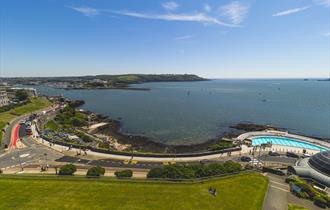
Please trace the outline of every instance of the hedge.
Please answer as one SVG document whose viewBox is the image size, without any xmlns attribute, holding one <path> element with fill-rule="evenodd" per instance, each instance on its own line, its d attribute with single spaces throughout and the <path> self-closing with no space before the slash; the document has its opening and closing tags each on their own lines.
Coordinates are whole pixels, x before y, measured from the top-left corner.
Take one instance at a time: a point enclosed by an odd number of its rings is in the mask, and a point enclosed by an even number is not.
<svg viewBox="0 0 330 210">
<path fill-rule="evenodd" d="M 128 178 L 132 177 L 133 173 L 133 171 L 131 170 L 123 170 L 121 171 L 116 171 L 115 174 L 117 178 Z"/>
<path fill-rule="evenodd" d="M 76 166 L 75 166 L 72 164 L 67 164 L 65 165 L 60 168 L 59 175 L 73 175 L 76 171 Z"/>
<path fill-rule="evenodd" d="M 213 163 L 208 165 L 201 164 L 189 165 L 177 165 L 179 164 L 168 165 L 161 168 L 154 168 L 149 171 L 147 175 L 147 178 L 156 178 L 179 179 L 185 179 L 200 178 L 204 177 L 220 175 L 230 173 L 238 172 L 242 170 L 241 164 L 230 161 L 228 161 L 222 164 L 217 163 Z"/>
<path fill-rule="evenodd" d="M 94 166 L 96 167 L 89 168 L 87 172 L 86 176 L 91 177 L 96 177 L 103 176 L 105 173 L 105 169 L 99 166 Z"/>
</svg>

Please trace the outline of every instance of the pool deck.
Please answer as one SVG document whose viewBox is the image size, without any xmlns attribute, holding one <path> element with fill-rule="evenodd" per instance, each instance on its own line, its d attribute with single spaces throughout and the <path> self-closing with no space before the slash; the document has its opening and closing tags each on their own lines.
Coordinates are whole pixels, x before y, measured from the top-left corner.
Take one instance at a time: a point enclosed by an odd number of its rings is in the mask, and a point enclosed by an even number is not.
<svg viewBox="0 0 330 210">
<path fill-rule="evenodd" d="M 299 135 L 295 134 L 289 134 L 291 133 L 281 131 L 265 130 L 266 131 L 262 131 L 250 132 L 244 133 L 237 137 L 236 139 L 240 141 L 249 140 L 250 140 L 254 137 L 269 136 L 290 138 L 300 142 L 309 143 L 318 146 L 320 146 L 326 149 L 330 150 L 330 143 L 316 139 Z M 274 146 L 279 150 L 283 149 L 287 151 L 292 151 L 293 149 L 294 148 L 295 150 L 300 149 L 296 147 L 292 147 L 280 145 L 273 145 L 274 148 Z M 313 150 L 307 149 L 314 152 L 317 150 Z"/>
</svg>

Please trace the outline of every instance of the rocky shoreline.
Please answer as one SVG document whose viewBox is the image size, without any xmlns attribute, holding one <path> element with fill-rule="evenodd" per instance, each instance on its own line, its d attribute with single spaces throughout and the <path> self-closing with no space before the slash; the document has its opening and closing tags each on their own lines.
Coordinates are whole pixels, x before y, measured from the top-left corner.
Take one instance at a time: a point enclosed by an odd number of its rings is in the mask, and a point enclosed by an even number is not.
<svg viewBox="0 0 330 210">
<path fill-rule="evenodd" d="M 173 145 L 165 144 L 158 142 L 152 140 L 145 136 L 124 134 L 120 130 L 121 126 L 121 122 L 102 115 L 97 115 L 104 120 L 108 124 L 98 128 L 97 133 L 100 133 L 104 135 L 108 135 L 116 138 L 119 144 L 126 144 L 131 145 L 131 149 L 143 152 L 162 153 L 181 153 L 196 152 L 209 151 L 210 147 L 220 142 L 222 138 L 233 138 L 245 132 L 261 130 L 270 129 L 270 128 L 277 129 L 270 126 L 257 125 L 253 124 L 245 124 L 241 123 L 229 127 L 229 131 L 217 136 L 216 138 L 210 139 L 204 142 L 196 144 L 184 145 Z"/>
<path fill-rule="evenodd" d="M 119 144 L 127 144 L 131 145 L 133 150 L 145 152 L 160 153 L 181 153 L 196 152 L 209 151 L 210 147 L 220 142 L 222 138 L 234 138 L 245 132 L 261 131 L 266 130 L 270 130 L 285 131 L 285 128 L 279 128 L 269 125 L 261 125 L 250 123 L 240 123 L 230 126 L 228 132 L 222 133 L 215 138 L 206 141 L 202 143 L 187 145 L 170 145 L 157 142 L 153 141 L 147 137 L 143 136 L 138 136 L 125 134 L 120 132 L 121 125 L 121 121 L 111 119 L 107 117 L 104 117 L 106 122 L 109 123 L 98 131 L 107 135 L 111 135 L 117 138 Z M 329 141 L 330 140 L 315 137 L 311 137 L 325 141 Z"/>
</svg>

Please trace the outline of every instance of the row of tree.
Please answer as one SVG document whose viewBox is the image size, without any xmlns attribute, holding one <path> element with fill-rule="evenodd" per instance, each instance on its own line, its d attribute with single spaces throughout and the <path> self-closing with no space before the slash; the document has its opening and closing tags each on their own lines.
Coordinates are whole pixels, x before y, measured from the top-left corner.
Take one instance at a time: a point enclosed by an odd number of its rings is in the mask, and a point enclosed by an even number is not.
<svg viewBox="0 0 330 210">
<path fill-rule="evenodd" d="M 146 178 L 153 178 L 176 179 L 189 179 L 206 177 L 238 172 L 242 170 L 242 168 L 240 164 L 232 161 L 228 161 L 224 163 L 214 163 L 206 165 L 204 164 L 184 165 L 174 164 L 168 165 L 158 168 L 154 168 L 149 171 Z M 105 169 L 99 166 L 95 166 L 88 169 L 86 176 L 89 177 L 96 177 L 103 176 L 105 172 Z M 60 167 L 59 175 L 73 175 L 76 171 L 76 166 L 72 164 L 68 164 Z M 121 178 L 130 178 L 133 174 L 133 170 L 123 170 L 115 172 L 116 177 Z"/>
<path fill-rule="evenodd" d="M 172 165 L 168 165 L 161 168 L 154 168 L 149 171 L 147 175 L 147 178 L 155 178 L 178 179 L 186 179 L 199 178 L 219 175 L 238 172 L 242 170 L 242 168 L 240 164 L 235 162 L 229 161 L 226 162 L 221 164 L 217 163 L 208 164 L 208 165 L 203 164 L 185 165 L 174 164 Z"/>
</svg>

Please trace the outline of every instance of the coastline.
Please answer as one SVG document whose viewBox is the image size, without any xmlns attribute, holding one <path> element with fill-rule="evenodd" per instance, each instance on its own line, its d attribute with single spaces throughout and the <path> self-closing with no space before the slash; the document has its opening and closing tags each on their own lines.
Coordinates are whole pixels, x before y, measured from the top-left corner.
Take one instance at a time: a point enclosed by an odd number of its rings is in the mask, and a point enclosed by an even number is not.
<svg viewBox="0 0 330 210">
<path fill-rule="evenodd" d="M 136 88 L 128 86 L 129 87 L 103 87 L 87 88 L 55 88 L 55 89 L 72 90 L 105 90 L 109 89 L 120 90 L 125 90 L 142 91 L 149 91 L 152 89 L 150 88 Z"/>
</svg>

